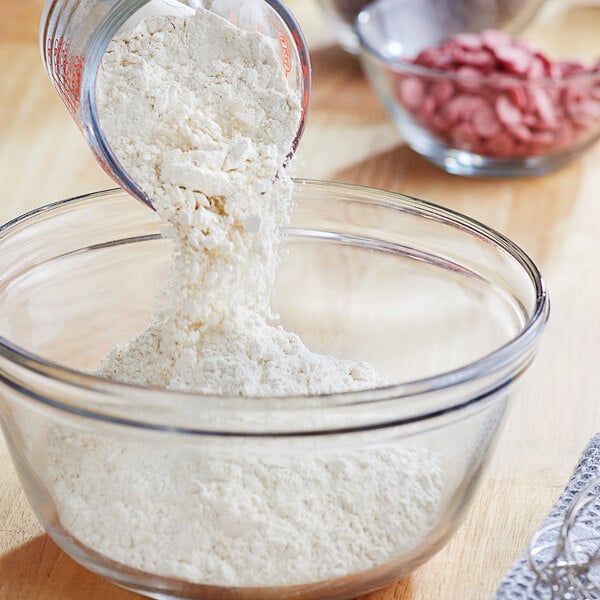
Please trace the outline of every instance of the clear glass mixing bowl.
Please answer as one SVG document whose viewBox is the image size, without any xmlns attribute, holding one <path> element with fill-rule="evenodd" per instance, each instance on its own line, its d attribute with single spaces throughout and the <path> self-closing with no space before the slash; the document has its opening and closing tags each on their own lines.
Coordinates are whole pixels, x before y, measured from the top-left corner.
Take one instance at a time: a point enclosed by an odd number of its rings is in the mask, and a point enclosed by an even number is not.
<svg viewBox="0 0 600 600">
<path fill-rule="evenodd" d="M 79 563 L 115 583 L 154 598 L 349 599 L 384 586 L 414 570 L 447 542 L 462 520 L 490 453 L 515 383 L 531 363 L 550 308 L 541 276 L 532 261 L 507 238 L 461 215 L 414 198 L 340 184 L 298 181 L 295 191 L 298 200 L 272 300 L 284 326 L 298 333 L 312 350 L 371 362 L 391 384 L 377 389 L 316 397 L 270 398 L 211 397 L 112 383 L 90 375 L 110 349 L 144 329 L 153 315 L 169 262 L 170 243 L 161 237 L 156 215 L 121 191 L 102 192 L 49 205 L 10 222 L 0 230 L 0 422 L 22 486 L 41 524 L 54 540 Z M 207 517 L 204 495 L 220 468 L 234 464 L 240 478 L 221 482 L 217 514 Z M 240 569 L 228 563 L 206 574 L 204 566 L 224 554 L 221 546 L 206 546 L 207 530 L 219 533 L 230 552 L 255 568 Z M 252 470 L 259 467 L 282 473 L 276 495 L 266 498 Z M 348 547 L 334 546 L 337 539 L 363 540 L 365 530 L 375 531 L 355 563 L 348 559 Z M 378 473 L 365 471 L 359 464 L 376 455 L 390 457 Z M 228 484 L 244 481 L 244 498 L 234 496 Z M 324 539 L 333 545 L 333 557 L 320 554 Z M 313 571 L 301 561 L 317 556 Z M 353 511 L 348 506 L 348 490 L 354 490 Z M 285 481 L 295 493 L 285 496 Z"/>
</svg>

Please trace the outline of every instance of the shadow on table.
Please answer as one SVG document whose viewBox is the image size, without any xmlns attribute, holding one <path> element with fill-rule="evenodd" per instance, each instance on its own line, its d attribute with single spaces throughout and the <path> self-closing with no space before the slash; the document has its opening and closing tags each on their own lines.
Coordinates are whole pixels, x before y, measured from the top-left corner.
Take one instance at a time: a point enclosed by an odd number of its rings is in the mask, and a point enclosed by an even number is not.
<svg viewBox="0 0 600 600">
<path fill-rule="evenodd" d="M 19 547 L 6 555 L 0 557 L 0 599 L 12 600 L 134 600 L 140 596 L 118 588 L 80 566 L 59 549 L 48 535 L 42 535 Z"/>
<path fill-rule="evenodd" d="M 571 221 L 579 203 L 584 201 L 582 184 L 585 156 L 547 175 L 503 179 L 463 177 L 449 174 L 417 154 L 404 144 L 400 144 L 394 148 L 371 156 L 332 175 L 332 180 L 375 187 L 411 195 L 445 206 L 479 220 L 503 233 L 525 249 L 542 268 L 560 254 L 567 239 L 564 226 Z"/>
<path fill-rule="evenodd" d="M 412 590 L 411 577 L 407 577 L 397 582 L 395 585 L 362 597 L 356 600 L 413 600 L 414 596 Z"/>
</svg>

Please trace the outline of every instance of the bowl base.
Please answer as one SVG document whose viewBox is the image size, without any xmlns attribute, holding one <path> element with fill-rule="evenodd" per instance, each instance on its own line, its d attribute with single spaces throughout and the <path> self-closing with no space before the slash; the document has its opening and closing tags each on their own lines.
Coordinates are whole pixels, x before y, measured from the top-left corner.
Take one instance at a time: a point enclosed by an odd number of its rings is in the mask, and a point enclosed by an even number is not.
<svg viewBox="0 0 600 600">
<path fill-rule="evenodd" d="M 371 593 L 390 585 L 411 573 L 445 545 L 450 537 L 450 531 L 433 533 L 435 541 L 430 544 L 431 548 L 425 555 L 418 547 L 403 556 L 402 562 L 393 561 L 368 570 L 313 583 L 266 587 L 228 587 L 209 584 L 196 583 L 168 576 L 142 571 L 115 561 L 86 546 L 65 530 L 59 521 L 58 514 L 54 513 L 52 520 L 41 519 L 41 523 L 57 545 L 68 555 L 86 569 L 102 577 L 116 586 L 154 600 L 283 600 L 287 599 L 302 600 L 348 600 Z"/>
<path fill-rule="evenodd" d="M 411 149 L 448 173 L 468 177 L 512 178 L 543 175 L 561 168 L 579 157 L 589 146 L 593 144 L 594 140 L 583 143 L 574 148 L 557 153 L 519 158 L 494 158 L 474 153 L 464 150 L 452 149 L 430 138 L 426 139 L 406 141 Z"/>
</svg>

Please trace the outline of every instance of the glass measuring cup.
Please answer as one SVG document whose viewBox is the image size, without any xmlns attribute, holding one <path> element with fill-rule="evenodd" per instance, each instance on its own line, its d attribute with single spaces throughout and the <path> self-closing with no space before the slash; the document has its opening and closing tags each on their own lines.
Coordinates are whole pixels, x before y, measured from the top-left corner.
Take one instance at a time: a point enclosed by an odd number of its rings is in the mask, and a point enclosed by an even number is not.
<svg viewBox="0 0 600 600">
<path fill-rule="evenodd" d="M 40 26 L 40 46 L 43 62 L 51 82 L 80 128 L 95 157 L 106 173 L 128 192 L 152 207 L 150 199 L 128 175 L 115 156 L 100 127 L 95 94 L 96 75 L 107 46 L 117 32 L 124 26 L 135 26 L 135 21 L 151 14 L 184 14 L 200 7 L 208 9 L 243 29 L 260 32 L 275 41 L 281 53 L 281 63 L 291 87 L 297 94 L 303 107 L 297 133 L 290 152 L 290 157 L 294 152 L 304 130 L 309 103 L 311 82 L 309 53 L 302 32 L 292 13 L 278 0 L 190 0 L 186 3 L 178 0 L 46 0 Z"/>
</svg>

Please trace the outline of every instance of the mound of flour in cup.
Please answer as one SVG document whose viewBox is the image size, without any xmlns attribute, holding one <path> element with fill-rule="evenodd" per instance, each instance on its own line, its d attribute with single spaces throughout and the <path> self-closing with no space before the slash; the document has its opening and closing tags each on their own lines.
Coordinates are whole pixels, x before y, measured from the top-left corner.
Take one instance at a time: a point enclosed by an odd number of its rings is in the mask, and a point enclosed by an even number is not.
<svg viewBox="0 0 600 600">
<path fill-rule="evenodd" d="M 110 379 L 175 389 L 240 396 L 276 396 L 350 391 L 379 384 L 381 379 L 371 365 L 314 353 L 294 334 L 277 325 L 268 303 L 282 243 L 279 228 L 288 222 L 292 205 L 292 183 L 282 166 L 293 143 L 300 117 L 299 101 L 290 89 L 271 43 L 258 33 L 248 33 L 201 9 L 192 17 L 151 17 L 133 31 L 121 34 L 110 44 L 98 75 L 97 98 L 102 127 L 118 159 L 153 202 L 175 249 L 168 300 L 146 332 L 109 355 L 98 373 Z M 60 522 L 79 542 L 117 562 L 139 570 L 193 582 L 224 586 L 263 586 L 299 584 L 329 579 L 378 566 L 415 547 L 429 533 L 437 518 L 443 483 L 438 459 L 422 448 L 396 445 L 285 456 L 208 454 L 200 449 L 158 448 L 56 429 L 46 448 Z"/>
</svg>

